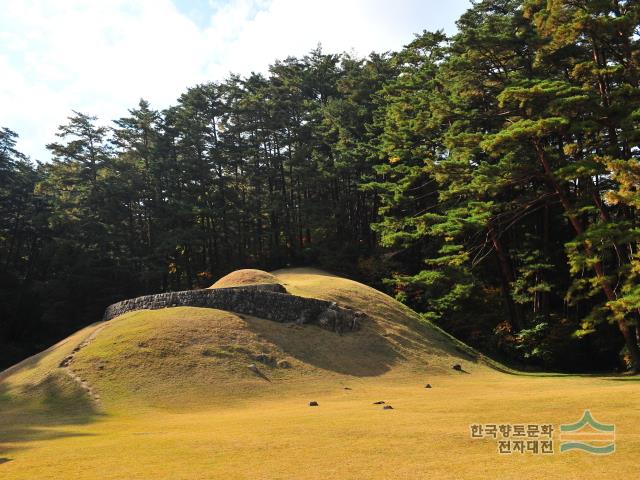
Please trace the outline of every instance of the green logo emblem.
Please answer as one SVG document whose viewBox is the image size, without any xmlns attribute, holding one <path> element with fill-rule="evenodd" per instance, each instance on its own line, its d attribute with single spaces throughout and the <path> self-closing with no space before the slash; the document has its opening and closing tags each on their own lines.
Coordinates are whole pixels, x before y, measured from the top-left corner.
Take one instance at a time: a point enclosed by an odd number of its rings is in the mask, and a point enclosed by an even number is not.
<svg viewBox="0 0 640 480">
<path fill-rule="evenodd" d="M 603 424 L 595 420 L 592 416 L 589 410 L 585 410 L 581 419 L 577 422 L 572 424 L 560 425 L 560 452 L 563 453 L 572 450 L 581 450 L 591 454 L 602 455 L 612 454 L 615 450 L 615 424 Z"/>
</svg>

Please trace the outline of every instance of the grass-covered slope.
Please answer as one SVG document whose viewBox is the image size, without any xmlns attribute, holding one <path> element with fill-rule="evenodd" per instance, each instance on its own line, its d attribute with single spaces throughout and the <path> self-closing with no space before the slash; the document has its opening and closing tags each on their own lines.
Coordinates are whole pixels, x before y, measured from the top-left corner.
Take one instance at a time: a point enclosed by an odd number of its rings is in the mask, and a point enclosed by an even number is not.
<svg viewBox="0 0 640 480">
<path fill-rule="evenodd" d="M 297 383 L 332 378 L 339 382 L 354 377 L 366 377 L 415 371 L 450 373 L 451 365 L 466 360 L 447 337 L 420 321 L 417 315 L 385 294 L 358 283 L 315 270 L 292 269 L 271 273 L 243 270 L 228 276 L 223 284 L 248 284 L 248 279 L 281 283 L 293 294 L 330 300 L 365 312 L 367 316 L 360 331 L 340 336 L 311 325 L 302 326 L 275 322 L 219 310 L 183 307 L 149 311 L 137 311 L 88 327 L 43 353 L 26 361 L 3 374 L 3 385 L 9 397 L 38 396 L 44 385 L 56 385 L 62 401 L 67 396 L 72 403 L 81 392 L 72 386 L 84 386 L 98 407 L 127 403 L 133 405 L 182 405 L 208 402 L 235 395 L 240 399 L 247 395 L 265 394 L 295 387 Z M 247 368 L 253 362 L 265 377 Z M 59 366 L 71 355 L 67 365 Z"/>
</svg>

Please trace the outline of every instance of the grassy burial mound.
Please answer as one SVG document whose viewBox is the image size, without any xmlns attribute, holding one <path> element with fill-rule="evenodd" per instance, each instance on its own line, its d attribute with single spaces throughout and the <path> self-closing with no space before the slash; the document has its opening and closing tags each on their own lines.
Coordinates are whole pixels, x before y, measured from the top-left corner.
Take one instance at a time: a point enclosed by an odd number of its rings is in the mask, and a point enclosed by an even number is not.
<svg viewBox="0 0 640 480">
<path fill-rule="evenodd" d="M 636 429 L 640 421 L 637 379 L 508 374 L 487 367 L 462 346 L 389 297 L 369 287 L 316 270 L 292 269 L 272 272 L 290 294 L 335 302 L 367 314 L 359 330 L 341 336 L 312 324 L 283 323 L 217 309 L 184 307 L 134 311 L 83 329 L 47 350 L 0 374 L 0 473 L 4 479 L 61 478 L 87 479 L 210 478 L 382 479 L 397 478 L 574 478 L 577 471 L 584 478 L 625 478 L 636 469 L 640 440 Z M 575 423 L 587 407 L 600 421 L 616 424 L 616 454 L 602 458 L 578 453 L 546 455 L 498 455 L 494 441 L 470 439 L 469 425 L 497 423 Z"/>
<path fill-rule="evenodd" d="M 279 391 L 310 380 L 376 376 L 387 373 L 420 370 L 444 373 L 454 364 L 470 360 L 448 337 L 421 321 L 417 315 L 385 294 L 355 282 L 313 270 L 291 269 L 270 274 L 254 270 L 241 270 L 225 277 L 214 285 L 227 287 L 252 285 L 251 281 L 284 284 L 291 295 L 329 301 L 366 314 L 358 331 L 341 336 L 313 325 L 302 325 L 292 322 L 280 323 L 226 310 L 186 307 L 130 311 L 111 320 L 90 326 L 41 354 L 20 364 L 2 375 L 7 397 L 20 397 L 41 391 L 43 385 L 59 385 L 57 402 L 63 404 L 66 397 L 71 401 L 83 390 L 99 409 L 123 403 L 167 405 L 177 401 L 201 403 L 236 392 L 238 396 Z M 76 389 L 65 386 L 71 380 Z M 248 366 L 253 364 L 262 376 Z"/>
</svg>

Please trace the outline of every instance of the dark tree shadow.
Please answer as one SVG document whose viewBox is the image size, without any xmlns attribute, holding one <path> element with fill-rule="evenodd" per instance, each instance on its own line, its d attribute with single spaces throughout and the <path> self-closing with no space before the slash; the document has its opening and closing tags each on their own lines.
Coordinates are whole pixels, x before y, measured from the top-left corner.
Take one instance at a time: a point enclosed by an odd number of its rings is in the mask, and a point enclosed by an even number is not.
<svg viewBox="0 0 640 480">
<path fill-rule="evenodd" d="M 54 372 L 35 384 L 26 385 L 17 392 L 9 390 L 6 384 L 0 383 L 0 464 L 11 461 L 10 452 L 32 447 L 30 443 L 60 438 L 94 435 L 89 433 L 77 432 L 72 429 L 58 429 L 61 427 L 87 424 L 96 421 L 104 416 L 97 407 L 80 387 L 63 378 L 66 374 L 62 372 Z"/>
<path fill-rule="evenodd" d="M 403 357 L 382 334 L 380 327 L 371 321 L 359 331 L 346 333 L 342 335 L 322 329 L 314 325 L 279 324 L 273 321 L 242 315 L 249 328 L 260 337 L 276 345 L 287 355 L 319 368 L 347 375 L 363 377 L 380 375 L 390 370 L 393 364 Z"/>
</svg>

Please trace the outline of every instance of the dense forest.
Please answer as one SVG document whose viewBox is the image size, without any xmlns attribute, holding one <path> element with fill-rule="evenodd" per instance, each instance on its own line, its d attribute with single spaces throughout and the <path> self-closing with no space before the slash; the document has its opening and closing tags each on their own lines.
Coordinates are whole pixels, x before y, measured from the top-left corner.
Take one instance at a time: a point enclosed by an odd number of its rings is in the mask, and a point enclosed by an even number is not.
<svg viewBox="0 0 640 480">
<path fill-rule="evenodd" d="M 315 266 L 351 276 L 387 291 L 447 331 L 484 352 L 522 365 L 568 371 L 640 370 L 640 306 L 640 3 L 630 0 L 478 0 L 458 21 L 458 33 L 424 32 L 399 52 L 373 53 L 365 58 L 311 51 L 307 56 L 276 61 L 265 75 L 235 76 L 187 89 L 172 107 L 159 111 L 144 100 L 108 127 L 87 113 L 73 112 L 47 147 L 54 160 L 36 163 L 16 150 L 17 134 L 8 128 L 0 128 L 0 366 L 6 366 L 99 319 L 106 304 L 141 294 L 208 286 L 215 278 L 240 267 L 272 269 L 290 266 Z"/>
</svg>

